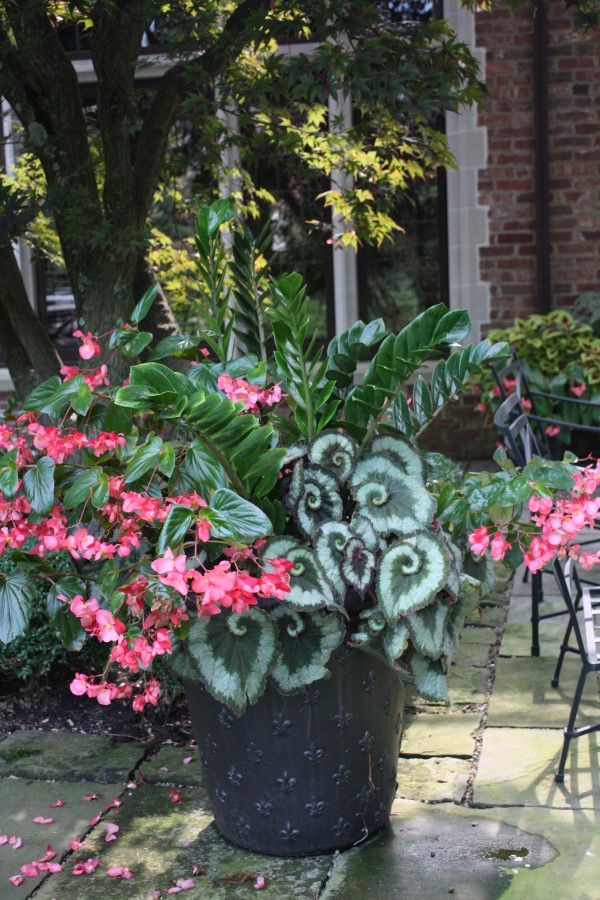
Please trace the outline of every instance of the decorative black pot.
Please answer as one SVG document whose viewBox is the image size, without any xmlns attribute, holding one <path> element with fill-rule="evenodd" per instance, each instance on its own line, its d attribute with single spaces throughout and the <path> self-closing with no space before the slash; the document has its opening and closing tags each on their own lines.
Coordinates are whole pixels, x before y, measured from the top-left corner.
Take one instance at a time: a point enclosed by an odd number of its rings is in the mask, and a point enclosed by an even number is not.
<svg viewBox="0 0 600 900">
<path fill-rule="evenodd" d="M 396 778 L 405 689 L 390 668 L 364 652 L 341 647 L 330 660 L 331 678 L 313 683 L 298 694 L 285 697 L 272 687 L 239 718 L 196 683 L 185 683 L 194 732 L 201 752 L 204 782 L 219 831 L 233 843 L 253 851 L 280 856 L 301 856 L 345 849 L 373 835 L 387 824 L 396 788 Z"/>
</svg>

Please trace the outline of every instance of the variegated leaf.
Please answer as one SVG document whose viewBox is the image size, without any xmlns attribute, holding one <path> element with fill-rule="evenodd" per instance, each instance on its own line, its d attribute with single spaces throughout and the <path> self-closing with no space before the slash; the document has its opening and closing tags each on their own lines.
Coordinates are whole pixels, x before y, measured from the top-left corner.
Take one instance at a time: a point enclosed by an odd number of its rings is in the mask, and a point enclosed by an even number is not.
<svg viewBox="0 0 600 900">
<path fill-rule="evenodd" d="M 404 473 L 425 480 L 426 464 L 418 450 L 407 440 L 390 435 L 378 435 L 371 441 L 371 453 L 386 453 Z"/>
<path fill-rule="evenodd" d="M 434 702 L 441 702 L 449 705 L 450 701 L 448 693 L 446 672 L 443 662 L 439 660 L 432 660 L 415 651 L 410 660 L 410 663 L 417 691 L 424 699 Z"/>
<path fill-rule="evenodd" d="M 365 592 L 371 583 L 375 569 L 376 563 L 375 554 L 368 550 L 360 538 L 352 537 L 346 545 L 343 554 L 341 572 L 345 582 L 361 594 Z"/>
<path fill-rule="evenodd" d="M 257 609 L 249 609 L 241 615 L 222 613 L 197 620 L 191 628 L 187 639 L 188 653 L 209 692 L 239 716 L 243 713 L 248 703 L 253 704 L 264 691 L 268 675 L 277 654 L 277 644 L 276 629 L 267 614 Z"/>
<path fill-rule="evenodd" d="M 360 514 L 355 511 L 352 517 L 350 524 L 352 532 L 361 539 L 368 550 L 375 552 L 380 548 L 380 538 L 371 521 L 367 516 Z"/>
<path fill-rule="evenodd" d="M 383 644 L 389 662 L 394 668 L 398 668 L 400 659 L 408 647 L 409 634 L 406 622 L 402 621 L 395 625 L 387 625 L 383 634 Z"/>
<path fill-rule="evenodd" d="M 308 613 L 300 614 L 282 605 L 271 612 L 271 619 L 278 625 L 281 650 L 278 658 L 271 672 L 271 676 L 277 687 L 284 694 L 295 693 L 308 684 L 320 679 L 330 677 L 330 671 L 325 667 L 332 653 L 342 642 L 344 635 L 344 629 L 339 615 L 328 615 L 321 613 Z"/>
<path fill-rule="evenodd" d="M 359 460 L 350 479 L 350 485 L 358 507 L 363 510 L 381 535 L 408 535 L 426 527 L 432 520 L 436 507 L 435 499 L 427 490 L 423 481 L 418 478 L 407 475 L 387 457 L 383 454 L 375 454 L 367 458 Z"/>
<path fill-rule="evenodd" d="M 313 611 L 324 607 L 337 608 L 338 605 L 331 586 L 312 551 L 304 547 L 294 538 L 283 537 L 270 540 L 263 551 L 264 559 L 274 558 L 280 556 L 288 559 L 295 563 L 294 567 L 290 573 L 290 593 L 286 594 L 285 605 L 300 611 Z M 267 563 L 264 569 L 269 572 L 270 568 Z"/>
<path fill-rule="evenodd" d="M 424 608 L 408 615 L 407 617 L 412 643 L 420 653 L 433 659 L 439 659 L 443 652 L 446 624 L 450 609 L 448 605 L 437 600 Z"/>
<path fill-rule="evenodd" d="M 334 477 L 320 467 L 313 466 L 304 468 L 304 482 L 303 489 L 295 508 L 295 516 L 298 527 L 302 534 L 308 538 L 312 537 L 321 525 L 329 521 L 337 521 L 341 520 L 343 512 L 342 500 L 337 490 L 337 483 Z"/>
<path fill-rule="evenodd" d="M 294 512 L 300 499 L 304 491 L 304 465 L 302 460 L 298 460 L 294 465 L 291 478 L 289 484 L 288 492 L 286 500 L 288 508 Z"/>
<path fill-rule="evenodd" d="M 381 607 L 386 618 L 392 624 L 397 622 L 401 616 L 405 616 L 428 605 L 444 586 L 447 580 L 449 567 L 447 556 L 443 545 L 438 538 L 429 533 L 420 532 L 410 538 L 392 545 L 381 556 L 377 574 L 377 593 Z"/>
<path fill-rule="evenodd" d="M 319 530 L 314 541 L 314 550 L 319 566 L 326 575 L 329 582 L 338 596 L 343 596 L 345 588 L 342 584 L 342 576 L 341 569 L 343 558 L 344 550 L 352 535 L 350 528 L 345 522 L 326 522 Z"/>
<path fill-rule="evenodd" d="M 340 484 L 346 481 L 352 472 L 358 455 L 359 444 L 348 435 L 340 431 L 323 431 L 314 438 L 309 445 L 308 452 L 309 458 L 313 464 L 318 465 L 326 469 L 336 480 Z"/>
</svg>

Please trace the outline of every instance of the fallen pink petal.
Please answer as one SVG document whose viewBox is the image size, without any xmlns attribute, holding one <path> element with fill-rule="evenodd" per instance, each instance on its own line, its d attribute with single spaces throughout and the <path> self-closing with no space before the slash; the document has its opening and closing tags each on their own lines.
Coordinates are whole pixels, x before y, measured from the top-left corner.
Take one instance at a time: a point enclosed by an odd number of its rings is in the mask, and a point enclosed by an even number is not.
<svg viewBox="0 0 600 900">
<path fill-rule="evenodd" d="M 126 866 L 116 866 L 108 869 L 106 874 L 112 877 L 121 877 L 127 879 L 133 877 L 133 874 L 130 869 Z"/>
<path fill-rule="evenodd" d="M 18 886 L 23 883 L 24 879 L 24 875 L 17 875 L 9 877 L 9 882 L 15 886 Z"/>
<path fill-rule="evenodd" d="M 148 900 L 160 900 L 158 899 L 162 897 L 162 891 L 158 890 L 153 890 L 148 893 L 147 898 L 148 896 Z"/>
<path fill-rule="evenodd" d="M 183 759 L 183 764 L 186 765 L 191 764 L 189 763 L 193 762 L 194 757 L 193 756 L 189 756 Z"/>
<path fill-rule="evenodd" d="M 79 839 L 75 839 L 70 842 L 70 847 L 72 851 L 74 851 L 78 850 L 81 845 L 81 841 Z"/>
<path fill-rule="evenodd" d="M 109 842 L 115 840 L 116 840 L 116 835 L 119 831 L 119 826 L 113 823 L 106 823 L 107 833 L 105 837 L 105 842 Z"/>
<path fill-rule="evenodd" d="M 18 849 L 22 846 L 22 838 L 14 835 L 10 837 L 8 842 L 14 851 Z"/>
<path fill-rule="evenodd" d="M 100 862 L 99 858 L 90 858 L 85 862 L 76 864 L 72 872 L 73 875 L 92 874 Z"/>
<path fill-rule="evenodd" d="M 24 875 L 28 877 L 36 877 L 38 874 L 38 866 L 34 863 L 28 863 L 20 866 L 20 872 Z"/>
<path fill-rule="evenodd" d="M 35 816 L 32 821 L 37 824 L 44 824 L 42 825 L 50 824 L 54 822 L 54 821 L 53 817 L 45 818 L 41 816 Z"/>
<path fill-rule="evenodd" d="M 101 799 L 101 795 L 95 794 L 92 794 L 88 795 L 84 795 L 82 799 L 86 801 L 89 801 Z"/>
<path fill-rule="evenodd" d="M 176 881 L 174 886 L 170 888 L 167 892 L 169 894 L 174 894 L 183 891 L 191 889 L 196 885 L 193 879 L 188 879 L 180 878 L 176 880 Z"/>
<path fill-rule="evenodd" d="M 0 846 L 6 843 L 8 843 L 8 836 L 5 834 L 0 834 Z"/>
<path fill-rule="evenodd" d="M 94 826 L 97 825 L 101 818 L 101 814 L 100 814 L 96 816 L 91 820 L 90 821 L 90 825 Z"/>
<path fill-rule="evenodd" d="M 111 803 L 106 806 L 105 809 L 108 810 L 114 808 L 118 808 L 121 804 L 121 800 L 118 798 L 114 798 Z"/>
<path fill-rule="evenodd" d="M 256 881 L 252 887 L 256 890 L 260 890 L 264 888 L 265 886 L 265 878 L 261 875 L 257 876 Z"/>
<path fill-rule="evenodd" d="M 171 802 L 176 803 L 183 803 L 183 799 L 180 794 L 178 790 L 174 788 L 170 788 L 170 796 Z"/>
<path fill-rule="evenodd" d="M 44 856 L 39 859 L 39 862 L 48 862 L 56 857 L 57 853 L 49 842 L 46 846 L 46 852 Z"/>
<path fill-rule="evenodd" d="M 57 798 L 57 799 L 54 803 L 50 804 L 50 808 L 59 808 L 65 806 L 65 801 L 59 798 Z"/>
</svg>

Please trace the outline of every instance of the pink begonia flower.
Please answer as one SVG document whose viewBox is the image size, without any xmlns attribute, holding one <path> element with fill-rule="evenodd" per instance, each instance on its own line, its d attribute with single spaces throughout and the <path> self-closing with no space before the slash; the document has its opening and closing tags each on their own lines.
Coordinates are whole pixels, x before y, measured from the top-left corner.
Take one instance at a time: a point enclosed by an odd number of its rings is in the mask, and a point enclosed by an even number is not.
<svg viewBox="0 0 600 900">
<path fill-rule="evenodd" d="M 54 803 L 50 804 L 50 808 L 59 808 L 65 806 L 65 801 L 59 798 L 57 798 L 57 799 Z"/>
<path fill-rule="evenodd" d="M 106 823 L 107 833 L 105 837 L 105 842 L 110 842 L 116 840 L 116 834 L 120 831 L 119 826 L 113 823 Z"/>
<path fill-rule="evenodd" d="M 185 576 L 186 574 L 186 557 L 184 553 L 175 558 L 171 548 L 167 548 L 163 557 L 158 558 L 151 563 L 151 567 L 159 576 L 159 580 L 161 583 L 172 587 L 184 596 L 188 594 L 188 587 Z"/>
<path fill-rule="evenodd" d="M 584 382 L 578 385 L 571 386 L 570 391 L 577 397 L 581 397 L 585 392 L 587 388 L 587 384 Z"/>
<path fill-rule="evenodd" d="M 559 434 L 561 430 L 559 426 L 553 426 L 549 425 L 545 428 L 545 432 L 548 437 L 553 437 Z"/>
<path fill-rule="evenodd" d="M 25 880 L 23 875 L 17 875 L 9 877 L 9 882 L 15 886 L 19 886 Z"/>
<path fill-rule="evenodd" d="M 85 862 L 77 863 L 74 867 L 72 874 L 77 876 L 84 874 L 92 874 L 96 868 L 100 863 L 99 858 L 90 858 Z"/>
<path fill-rule="evenodd" d="M 469 541 L 471 551 L 476 555 L 483 555 L 487 546 L 489 545 L 490 539 L 485 526 L 482 526 L 474 530 L 474 532 L 468 536 L 468 543 Z"/>
<path fill-rule="evenodd" d="M 37 824 L 44 824 L 44 825 L 53 823 L 54 821 L 53 817 L 45 818 L 41 816 L 35 816 L 32 821 Z"/>
<path fill-rule="evenodd" d="M 108 869 L 106 875 L 113 877 L 121 877 L 127 879 L 132 878 L 133 874 L 130 869 L 126 866 L 115 866 Z"/>
<path fill-rule="evenodd" d="M 262 875 L 258 875 L 256 881 L 252 887 L 256 890 L 260 890 L 264 888 L 265 886 L 265 879 Z"/>
<path fill-rule="evenodd" d="M 125 625 L 114 617 L 112 613 L 108 610 L 100 609 L 96 615 L 96 626 L 94 630 L 94 634 L 100 642 L 110 642 L 117 641 L 120 635 L 124 633 L 125 629 Z"/>
<path fill-rule="evenodd" d="M 101 349 L 94 336 L 89 331 L 84 335 L 80 329 L 73 332 L 73 337 L 79 338 L 82 342 L 82 346 L 79 349 L 79 354 L 81 358 L 88 360 L 101 354 Z"/>
</svg>

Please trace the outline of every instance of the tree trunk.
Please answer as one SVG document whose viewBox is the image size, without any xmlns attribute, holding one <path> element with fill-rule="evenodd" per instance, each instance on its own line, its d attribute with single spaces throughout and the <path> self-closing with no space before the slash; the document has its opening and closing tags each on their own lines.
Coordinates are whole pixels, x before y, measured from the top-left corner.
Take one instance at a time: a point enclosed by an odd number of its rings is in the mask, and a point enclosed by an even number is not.
<svg viewBox="0 0 600 900">
<path fill-rule="evenodd" d="M 0 342 L 5 352 L 6 362 L 19 399 L 24 399 L 34 387 L 58 373 L 62 363 L 44 328 L 31 307 L 14 253 L 9 245 L 0 243 Z"/>
</svg>

